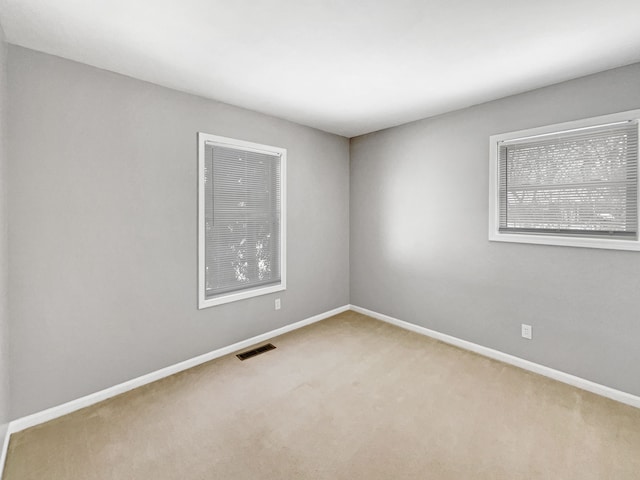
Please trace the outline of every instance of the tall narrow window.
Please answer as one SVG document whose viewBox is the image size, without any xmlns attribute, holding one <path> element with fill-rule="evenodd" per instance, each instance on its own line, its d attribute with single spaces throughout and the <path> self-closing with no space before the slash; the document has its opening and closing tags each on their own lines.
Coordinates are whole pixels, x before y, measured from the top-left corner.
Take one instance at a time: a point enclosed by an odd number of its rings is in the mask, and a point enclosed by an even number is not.
<svg viewBox="0 0 640 480">
<path fill-rule="evenodd" d="M 635 111 L 491 137 L 492 149 L 492 206 L 490 232 L 491 240 L 638 250 L 638 116 L 640 112 Z"/>
<path fill-rule="evenodd" d="M 200 133 L 199 138 L 199 254 L 200 281 L 199 306 L 203 308 L 285 289 L 285 182 L 286 149 L 279 148 Z"/>
</svg>

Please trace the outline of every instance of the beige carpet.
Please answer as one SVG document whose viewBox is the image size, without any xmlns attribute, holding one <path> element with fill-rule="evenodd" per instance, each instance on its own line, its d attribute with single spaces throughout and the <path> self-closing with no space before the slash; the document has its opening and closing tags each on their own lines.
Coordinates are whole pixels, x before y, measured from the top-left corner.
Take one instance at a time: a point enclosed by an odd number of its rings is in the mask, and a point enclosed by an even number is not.
<svg viewBox="0 0 640 480">
<path fill-rule="evenodd" d="M 619 480 L 640 478 L 640 411 L 574 388 L 377 321 L 351 311 L 272 340 L 277 349 L 242 362 L 230 355 L 12 436 L 3 480 L 186 479 L 350 479 L 490 479 Z"/>
</svg>

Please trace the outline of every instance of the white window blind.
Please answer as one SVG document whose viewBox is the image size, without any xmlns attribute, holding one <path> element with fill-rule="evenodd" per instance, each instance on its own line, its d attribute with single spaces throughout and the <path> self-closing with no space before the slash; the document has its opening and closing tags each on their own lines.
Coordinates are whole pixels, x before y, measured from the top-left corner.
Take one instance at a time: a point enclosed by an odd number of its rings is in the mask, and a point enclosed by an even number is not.
<svg viewBox="0 0 640 480">
<path fill-rule="evenodd" d="M 204 274 L 204 301 L 230 296 L 233 300 L 273 291 L 261 289 L 281 285 L 283 278 L 282 231 L 282 172 L 283 162 L 282 153 L 208 141 L 204 141 L 204 205 L 203 234 Z"/>
<path fill-rule="evenodd" d="M 636 238 L 638 229 L 637 192 L 638 126 L 636 120 L 615 123 L 498 142 L 498 173 L 499 233 L 513 233 L 624 238 Z"/>
</svg>

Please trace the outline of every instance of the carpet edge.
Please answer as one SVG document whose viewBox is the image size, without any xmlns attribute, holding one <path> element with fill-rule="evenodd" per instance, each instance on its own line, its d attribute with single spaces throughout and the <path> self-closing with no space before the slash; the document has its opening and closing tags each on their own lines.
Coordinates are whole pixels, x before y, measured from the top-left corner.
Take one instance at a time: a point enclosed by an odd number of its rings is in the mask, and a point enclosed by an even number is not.
<svg viewBox="0 0 640 480">
<path fill-rule="evenodd" d="M 343 312 L 350 310 L 350 305 L 347 304 L 264 333 L 180 362 L 148 373 L 124 382 L 44 410 L 10 421 L 7 426 L 0 465 L 0 480 L 1 480 L 6 458 L 6 451 L 10 435 L 26 429 L 46 422 L 100 402 L 126 392 L 231 353 L 275 337 L 312 324 Z"/>
<path fill-rule="evenodd" d="M 494 349 L 436 331 L 352 304 L 349 308 L 353 311 L 396 326 L 443 342 L 478 354 L 555 380 L 636 408 L 640 408 L 640 397 L 630 393 L 619 390 L 558 370 Z"/>
</svg>

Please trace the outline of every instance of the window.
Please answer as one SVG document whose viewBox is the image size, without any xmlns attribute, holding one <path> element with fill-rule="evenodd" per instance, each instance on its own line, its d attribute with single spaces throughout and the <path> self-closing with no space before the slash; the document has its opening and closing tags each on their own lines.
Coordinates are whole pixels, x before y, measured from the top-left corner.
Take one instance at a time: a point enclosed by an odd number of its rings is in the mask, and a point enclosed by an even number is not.
<svg viewBox="0 0 640 480">
<path fill-rule="evenodd" d="M 199 133 L 199 309 L 282 290 L 286 288 L 285 261 L 285 185 L 286 153 L 285 149 Z"/>
<path fill-rule="evenodd" d="M 502 241 L 614 249 L 640 250 L 638 236 L 638 121 L 640 110 L 611 115 L 494 136 L 490 138 L 490 210 L 489 240 Z"/>
</svg>

